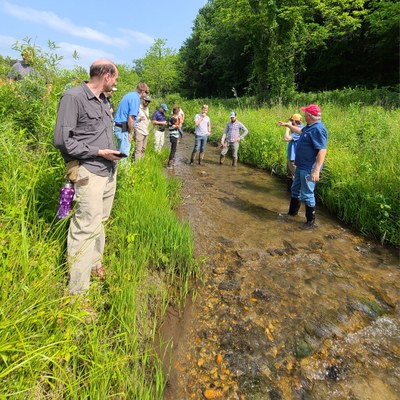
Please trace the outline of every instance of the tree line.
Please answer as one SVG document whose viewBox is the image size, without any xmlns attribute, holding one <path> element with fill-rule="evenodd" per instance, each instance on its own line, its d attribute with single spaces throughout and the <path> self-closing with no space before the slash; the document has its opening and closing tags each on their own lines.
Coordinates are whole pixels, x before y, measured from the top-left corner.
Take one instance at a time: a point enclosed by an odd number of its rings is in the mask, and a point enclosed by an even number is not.
<svg viewBox="0 0 400 400">
<path fill-rule="evenodd" d="M 399 40 L 399 25 L 400 3 L 392 0 L 210 0 L 199 12 L 194 22 L 191 36 L 185 41 L 178 54 L 178 65 L 181 93 L 187 97 L 230 97 L 234 94 L 253 95 L 262 100 L 271 99 L 281 101 L 289 100 L 295 91 L 316 91 L 359 86 L 378 87 L 398 84 Z"/>
<path fill-rule="evenodd" d="M 134 60 L 131 66 L 121 66 L 128 75 L 133 75 L 148 84 L 154 97 L 163 97 L 170 93 L 177 93 L 186 98 L 253 96 L 262 101 L 289 102 L 297 92 L 316 92 L 347 88 L 361 88 L 373 89 L 385 87 L 398 91 L 400 3 L 394 0 L 208 0 L 207 4 L 199 10 L 192 27 L 192 32 L 178 51 L 167 47 L 167 39 L 156 39 L 143 58 Z"/>
</svg>

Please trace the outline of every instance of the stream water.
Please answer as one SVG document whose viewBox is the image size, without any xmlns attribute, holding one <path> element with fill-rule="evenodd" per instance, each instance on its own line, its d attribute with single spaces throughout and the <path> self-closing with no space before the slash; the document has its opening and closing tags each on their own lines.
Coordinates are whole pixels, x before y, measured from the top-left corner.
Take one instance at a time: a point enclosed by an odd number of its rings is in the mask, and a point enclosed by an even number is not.
<svg viewBox="0 0 400 400">
<path fill-rule="evenodd" d="M 187 134 L 178 147 L 175 168 L 167 173 L 180 177 L 184 183 L 183 191 L 184 203 L 179 211 L 180 217 L 191 224 L 195 239 L 195 256 L 202 260 L 203 281 L 195 284 L 195 296 L 180 313 L 171 308 L 162 329 L 162 336 L 167 345 L 165 365 L 171 365 L 164 400 L 215 399 L 267 400 L 316 399 L 389 400 L 400 399 L 400 274 L 398 249 L 388 249 L 353 232 L 317 205 L 316 228 L 312 230 L 300 230 L 305 221 L 303 205 L 297 218 L 286 216 L 290 196 L 284 182 L 266 172 L 240 164 L 232 168 L 229 157 L 223 166 L 219 165 L 219 149 L 208 144 L 203 166 L 188 164 L 194 138 Z"/>
</svg>

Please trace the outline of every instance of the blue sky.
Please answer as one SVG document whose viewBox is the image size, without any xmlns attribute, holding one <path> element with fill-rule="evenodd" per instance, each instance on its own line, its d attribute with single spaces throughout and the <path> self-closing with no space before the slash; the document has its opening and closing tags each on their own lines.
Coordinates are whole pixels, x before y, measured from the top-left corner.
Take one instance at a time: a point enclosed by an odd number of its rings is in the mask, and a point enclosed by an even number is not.
<svg viewBox="0 0 400 400">
<path fill-rule="evenodd" d="M 47 50 L 48 40 L 55 42 L 58 47 L 56 53 L 64 58 L 60 66 L 68 68 L 78 65 L 87 68 L 96 58 L 108 58 L 117 63 L 125 63 L 130 65 L 133 59 L 143 58 L 155 39 L 165 39 L 167 47 L 178 50 L 191 33 L 194 20 L 200 8 L 206 4 L 208 0 L 183 0 L 172 2 L 158 0 L 126 1 L 84 0 L 80 1 L 72 0 L 0 0 L 0 55 L 20 59 L 19 53 L 11 49 L 16 40 L 20 42 L 28 36 L 34 44 Z M 74 60 L 72 56 L 75 49 L 78 53 L 80 59 Z"/>
</svg>

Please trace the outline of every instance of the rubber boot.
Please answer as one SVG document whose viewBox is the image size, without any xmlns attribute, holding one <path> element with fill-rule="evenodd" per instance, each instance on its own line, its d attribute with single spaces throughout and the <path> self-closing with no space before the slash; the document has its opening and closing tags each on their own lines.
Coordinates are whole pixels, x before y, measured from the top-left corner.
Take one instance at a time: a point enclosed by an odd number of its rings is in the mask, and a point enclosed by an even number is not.
<svg viewBox="0 0 400 400">
<path fill-rule="evenodd" d="M 199 165 L 204 165 L 203 161 L 204 157 L 204 151 L 203 153 L 199 153 L 199 159 L 198 161 Z"/>
<path fill-rule="evenodd" d="M 190 161 L 190 165 L 193 165 L 194 164 L 194 160 L 196 152 L 192 152 Z"/>
<path fill-rule="evenodd" d="M 301 203 L 300 199 L 292 197 L 290 203 L 288 214 L 289 215 L 294 216 L 298 215 L 298 212 L 300 208 L 301 204 Z"/>
<path fill-rule="evenodd" d="M 293 179 L 291 178 L 286 178 L 287 188 L 288 191 L 291 191 L 291 187 L 293 183 Z"/>
<path fill-rule="evenodd" d="M 220 155 L 220 164 L 222 165 L 224 163 L 225 157 L 224 155 Z"/>
<path fill-rule="evenodd" d="M 306 218 L 307 220 L 305 224 L 305 229 L 310 229 L 314 227 L 315 225 L 315 207 L 312 207 L 306 206 Z"/>
<path fill-rule="evenodd" d="M 232 166 L 237 166 L 237 157 L 234 157 L 232 161 Z"/>
</svg>

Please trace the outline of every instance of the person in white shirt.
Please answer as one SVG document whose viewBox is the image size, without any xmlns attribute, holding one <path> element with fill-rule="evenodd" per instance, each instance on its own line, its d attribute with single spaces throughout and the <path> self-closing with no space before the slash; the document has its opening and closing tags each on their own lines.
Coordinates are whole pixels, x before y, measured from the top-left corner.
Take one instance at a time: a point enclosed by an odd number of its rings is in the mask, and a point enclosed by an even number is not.
<svg viewBox="0 0 400 400">
<path fill-rule="evenodd" d="M 150 124 L 149 111 L 148 106 L 151 101 L 151 97 L 147 94 L 143 99 L 140 106 L 137 123 L 134 129 L 135 151 L 135 157 L 134 155 L 135 161 L 140 159 L 144 156 L 147 145 L 149 132 L 149 122 Z"/>
</svg>

